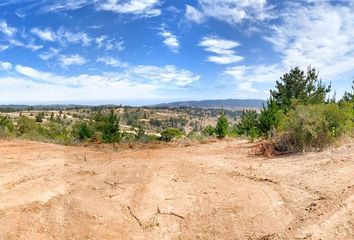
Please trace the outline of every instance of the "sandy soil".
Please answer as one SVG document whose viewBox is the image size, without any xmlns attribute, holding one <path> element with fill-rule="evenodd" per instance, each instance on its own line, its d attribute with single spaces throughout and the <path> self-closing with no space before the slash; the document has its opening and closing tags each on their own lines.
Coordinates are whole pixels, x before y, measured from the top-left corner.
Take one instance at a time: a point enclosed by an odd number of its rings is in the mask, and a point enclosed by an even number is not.
<svg viewBox="0 0 354 240">
<path fill-rule="evenodd" d="M 319 153 L 302 154 L 272 159 L 266 159 L 250 155 L 251 145 L 244 141 L 220 141 L 218 142 L 193 146 L 156 149 L 130 149 L 113 152 L 87 147 L 70 147 L 41 143 L 18 141 L 0 141 L 0 239 L 167 239 L 354 239 L 354 142 L 350 142 L 340 148 L 332 149 Z"/>
</svg>

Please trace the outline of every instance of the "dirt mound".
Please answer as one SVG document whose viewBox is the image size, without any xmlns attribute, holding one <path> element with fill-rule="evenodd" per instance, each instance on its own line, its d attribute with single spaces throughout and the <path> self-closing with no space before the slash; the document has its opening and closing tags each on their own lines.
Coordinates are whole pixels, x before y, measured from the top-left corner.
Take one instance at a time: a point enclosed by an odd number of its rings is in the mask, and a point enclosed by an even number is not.
<svg viewBox="0 0 354 240">
<path fill-rule="evenodd" d="M 253 146 L 246 141 L 217 141 L 219 142 L 192 146 L 155 149 L 123 149 L 117 152 L 92 147 L 69 147 L 39 143 L 19 141 L 0 141 L 0 239 L 354 239 L 354 143 L 319 153 L 301 154 L 270 159 L 253 156 L 252 151 Z"/>
</svg>

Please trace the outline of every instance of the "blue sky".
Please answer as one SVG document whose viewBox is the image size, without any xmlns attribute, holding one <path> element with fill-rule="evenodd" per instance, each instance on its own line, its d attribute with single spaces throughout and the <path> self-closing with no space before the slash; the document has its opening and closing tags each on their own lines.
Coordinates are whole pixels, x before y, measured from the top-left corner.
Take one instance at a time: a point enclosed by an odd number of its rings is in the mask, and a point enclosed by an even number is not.
<svg viewBox="0 0 354 240">
<path fill-rule="evenodd" d="M 304 69 L 310 64 L 319 70 L 320 78 L 327 83 L 331 82 L 338 98 L 350 87 L 354 74 L 354 1 L 305 0 L 297 1 L 245 0 L 34 0 L 0 0 L 0 104 L 16 103 L 35 104 L 41 103 L 124 104 L 136 105 L 181 100 L 240 98 L 266 99 L 280 76 L 296 65 Z"/>
</svg>

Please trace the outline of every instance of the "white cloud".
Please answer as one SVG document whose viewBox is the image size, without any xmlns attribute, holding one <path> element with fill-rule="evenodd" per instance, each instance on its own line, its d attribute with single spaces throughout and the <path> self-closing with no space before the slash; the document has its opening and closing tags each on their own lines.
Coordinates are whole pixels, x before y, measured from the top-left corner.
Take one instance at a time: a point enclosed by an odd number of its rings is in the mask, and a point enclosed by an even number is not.
<svg viewBox="0 0 354 240">
<path fill-rule="evenodd" d="M 282 60 L 282 65 L 286 68 L 297 66 L 304 68 L 309 65 L 313 66 L 321 70 L 319 75 L 327 79 L 354 70 L 354 5 L 346 5 L 344 1 L 342 5 L 333 5 L 329 3 L 317 3 L 306 6 L 299 6 L 294 10 L 288 10 L 283 15 L 283 23 L 279 25 L 274 25 L 270 36 L 264 38 L 272 44 L 275 50 L 280 53 Z"/>
<path fill-rule="evenodd" d="M 237 90 L 240 91 L 254 93 L 258 93 L 259 91 L 257 89 L 253 88 L 252 83 L 250 82 L 241 82 L 243 83 L 239 83 L 238 86 Z"/>
<path fill-rule="evenodd" d="M 46 82 L 51 82 L 59 84 L 61 83 L 55 81 L 57 80 L 54 74 L 53 74 L 45 72 L 39 71 L 33 68 L 20 65 L 16 65 L 15 70 L 19 73 L 29 78 Z"/>
<path fill-rule="evenodd" d="M 117 59 L 110 57 L 100 57 L 102 58 L 98 58 L 97 61 L 98 62 L 104 63 L 106 65 L 114 67 L 125 67 L 129 66 L 127 64 L 122 62 L 118 59 Z"/>
<path fill-rule="evenodd" d="M 0 96 L 0 101 L 3 102 L 18 102 L 49 101 L 53 102 L 74 101 L 88 101 L 87 96 L 90 96 L 90 101 L 133 99 L 155 99 L 161 97 L 156 90 L 174 87 L 183 87 L 194 82 L 198 81 L 200 77 L 184 69 L 179 69 L 174 66 L 168 65 L 162 67 L 154 66 L 147 66 L 143 65 L 130 67 L 122 72 L 113 72 L 94 75 L 85 74 L 74 76 L 65 76 L 39 70 L 28 66 L 16 65 L 15 70 L 10 76 L 4 76 L 0 77 L 0 92 L 3 92 Z M 13 76 L 15 72 L 19 76 Z"/>
<path fill-rule="evenodd" d="M 275 80 L 278 80 L 281 75 L 287 70 L 283 68 L 283 67 L 277 64 L 273 64 L 275 65 L 261 65 L 243 66 L 245 65 L 229 67 L 224 71 L 224 73 L 233 77 L 236 81 L 241 82 L 256 82 L 260 83 L 269 82 L 275 82 Z"/>
<path fill-rule="evenodd" d="M 236 52 L 232 49 L 239 46 L 240 45 L 238 42 L 224 39 L 217 37 L 213 36 L 215 37 L 204 37 L 200 43 L 199 42 L 199 46 L 204 47 L 204 50 L 213 53 L 217 55 L 208 56 L 208 61 L 220 64 L 229 64 L 241 61 L 243 60 L 243 56 L 236 55 Z"/>
<path fill-rule="evenodd" d="M 109 101 L 111 104 L 113 100 L 121 101 L 125 99 L 134 100 L 140 99 L 144 100 L 149 99 L 154 99 L 159 95 L 155 92 L 157 86 L 147 83 L 135 83 L 120 77 L 119 75 L 115 76 L 95 75 L 80 75 L 78 76 L 70 77 L 69 80 L 75 83 L 80 83 L 76 87 L 72 87 L 69 85 L 59 85 L 51 83 L 41 82 L 31 78 L 25 77 L 0 77 L 0 90 L 2 93 L 0 96 L 0 102 L 5 103 L 46 103 L 50 102 L 57 103 L 64 102 L 68 103 L 79 102 L 92 102 Z M 59 80 L 64 79 L 64 76 L 54 76 L 55 77 L 59 77 Z"/>
<path fill-rule="evenodd" d="M 199 24 L 203 22 L 205 19 L 205 18 L 204 14 L 193 7 L 189 5 L 186 5 L 185 15 L 188 20 L 195 22 Z"/>
<path fill-rule="evenodd" d="M 0 70 L 4 70 L 7 71 L 12 69 L 12 64 L 8 62 L 4 62 L 0 61 Z"/>
<path fill-rule="evenodd" d="M 309 5 L 296 5 L 296 8 L 283 9 L 282 20 L 279 24 L 271 26 L 270 34 L 263 38 L 273 45 L 275 51 L 280 54 L 280 62 L 273 64 L 228 67 L 223 73 L 231 77 L 235 80 L 239 87 L 238 89 L 249 89 L 250 93 L 254 83 L 273 83 L 293 67 L 298 66 L 304 70 L 310 65 L 319 69 L 320 77 L 325 80 L 339 81 L 343 81 L 343 74 L 351 73 L 354 68 L 354 6 L 346 3 L 333 5 L 329 2 L 314 2 Z"/>
<path fill-rule="evenodd" d="M 224 71 L 224 74 L 231 76 L 235 81 L 238 87 L 236 91 L 242 92 L 242 91 L 250 93 L 258 93 L 259 91 L 253 87 L 253 83 L 272 83 L 279 79 L 279 78 L 286 70 L 281 66 L 277 64 L 272 65 L 260 65 L 246 66 L 244 65 L 229 67 Z M 255 96 L 259 98 L 264 96 Z"/>
<path fill-rule="evenodd" d="M 44 7 L 44 10 L 47 11 L 52 11 L 69 10 L 74 10 L 79 9 L 86 6 L 95 3 L 93 2 L 98 2 L 95 0 L 58 0 L 52 5 L 48 5 Z"/>
<path fill-rule="evenodd" d="M 0 45 L 0 52 L 4 51 L 10 47 L 7 45 Z"/>
<path fill-rule="evenodd" d="M 45 11 L 53 11 L 70 10 L 74 10 L 89 6 L 93 7 L 97 10 L 102 11 L 110 11 L 115 13 L 124 14 L 130 14 L 141 17 L 152 17 L 160 15 L 162 11 L 158 7 L 160 4 L 161 0 L 123 0 L 125 1 L 117 0 L 58 0 L 53 4 L 47 5 L 42 9 Z"/>
<path fill-rule="evenodd" d="M 9 42 L 11 46 L 20 47 L 26 48 L 32 50 L 32 51 L 36 51 L 44 47 L 41 45 L 37 45 L 32 42 L 26 43 L 23 42 L 13 38 L 10 39 L 8 39 L 8 43 Z"/>
<path fill-rule="evenodd" d="M 46 61 L 55 57 L 59 54 L 60 50 L 55 48 L 50 48 L 49 50 L 40 54 L 39 53 L 39 57 L 43 60 Z"/>
<path fill-rule="evenodd" d="M 86 59 L 77 54 L 73 54 L 75 55 L 60 55 L 58 59 L 60 63 L 63 67 L 66 67 L 72 65 L 82 65 L 86 63 L 87 61 Z"/>
<path fill-rule="evenodd" d="M 41 40 L 45 41 L 49 41 L 53 42 L 55 41 L 57 37 L 56 35 L 51 29 L 47 28 L 46 29 L 32 28 L 31 31 L 31 33 L 35 35 L 41 39 Z"/>
<path fill-rule="evenodd" d="M 107 36 L 106 35 L 102 35 L 102 36 L 95 38 L 94 40 L 97 45 L 99 49 L 112 50 L 121 51 L 125 49 L 124 45 L 124 41 L 121 39 L 117 39 L 113 38 L 111 39 Z"/>
<path fill-rule="evenodd" d="M 163 37 L 164 39 L 163 43 L 168 47 L 169 47 L 171 51 L 176 52 L 178 52 L 179 46 L 179 42 L 176 36 L 170 32 L 165 30 L 166 29 L 162 28 L 159 34 L 159 35 Z"/>
<path fill-rule="evenodd" d="M 38 45 L 31 43 L 29 43 L 24 46 L 24 47 L 33 50 L 31 51 L 36 51 L 43 48 L 43 45 Z"/>
<path fill-rule="evenodd" d="M 198 10 L 186 4 L 186 17 L 190 20 L 199 23 L 203 22 L 204 18 L 208 17 L 212 17 L 217 19 L 228 23 L 233 25 L 241 23 L 246 20 L 253 21 L 262 21 L 266 19 L 272 18 L 271 14 L 269 13 L 271 8 L 267 6 L 267 0 L 216 0 L 199 0 L 200 10 Z"/>
<path fill-rule="evenodd" d="M 108 36 L 104 35 L 101 36 L 96 38 L 95 37 L 95 42 L 98 46 L 98 48 L 102 48 L 104 46 L 104 42 L 108 39 Z"/>
<path fill-rule="evenodd" d="M 16 28 L 12 27 L 9 26 L 6 21 L 2 20 L 0 20 L 0 32 L 1 32 L 6 35 L 9 36 L 13 36 L 16 32 L 17 31 Z"/>
<path fill-rule="evenodd" d="M 89 46 L 93 40 L 94 39 L 90 38 L 88 34 L 84 32 L 80 32 L 74 33 L 67 30 L 63 27 L 61 27 L 55 32 L 48 28 L 43 29 L 37 28 L 33 28 L 31 29 L 31 33 L 35 35 L 39 38 L 44 41 L 56 42 L 57 41 L 62 45 L 64 46 L 68 44 L 81 44 L 84 46 Z"/>
<path fill-rule="evenodd" d="M 64 45 L 65 45 L 68 43 L 72 43 L 81 44 L 84 46 L 88 46 L 90 45 L 92 40 L 88 35 L 87 33 L 83 32 L 73 33 L 64 29 L 62 26 L 57 32 L 57 35 L 60 42 Z"/>
<path fill-rule="evenodd" d="M 97 6 L 98 10 L 112 11 L 113 12 L 123 14 L 131 14 L 143 16 L 148 17 L 152 17 L 157 16 L 161 14 L 161 10 L 156 7 L 160 4 L 160 0 L 130 0 L 122 2 L 123 1 L 115 0 L 107 0 L 103 3 L 97 3 Z"/>
<path fill-rule="evenodd" d="M 201 76 L 196 75 L 189 71 L 184 69 L 179 69 L 172 65 L 167 65 L 163 67 L 144 65 L 133 67 L 129 70 L 129 74 L 134 74 L 132 75 L 137 77 L 159 82 L 162 83 L 174 84 L 177 86 L 186 86 L 195 82 L 199 80 Z"/>
</svg>

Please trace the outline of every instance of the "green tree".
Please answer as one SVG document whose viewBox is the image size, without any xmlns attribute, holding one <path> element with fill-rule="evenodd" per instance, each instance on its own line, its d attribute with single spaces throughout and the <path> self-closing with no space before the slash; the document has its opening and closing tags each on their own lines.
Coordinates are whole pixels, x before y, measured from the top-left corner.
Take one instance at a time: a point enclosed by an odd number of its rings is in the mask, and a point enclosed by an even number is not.
<svg viewBox="0 0 354 240">
<path fill-rule="evenodd" d="M 36 116 L 35 118 L 36 122 L 43 122 L 44 117 L 44 115 L 45 117 L 44 112 L 39 112 Z"/>
<path fill-rule="evenodd" d="M 238 133 L 241 135 L 252 136 L 250 137 L 255 138 L 257 134 L 256 133 L 258 129 L 258 115 L 256 111 L 254 110 L 246 110 L 241 113 L 241 120 L 238 124 L 237 126 L 238 128 Z"/>
<path fill-rule="evenodd" d="M 112 143 L 120 143 L 123 137 L 123 135 L 120 131 L 120 125 L 119 127 L 120 118 L 115 114 L 113 109 L 111 109 L 109 113 L 104 119 L 102 129 L 102 138 L 105 142 Z"/>
<path fill-rule="evenodd" d="M 315 68 L 308 67 L 306 75 L 299 67 L 294 67 L 296 68 L 291 69 L 289 73 L 285 73 L 276 84 L 276 90 L 271 90 L 271 95 L 279 106 L 282 109 L 286 112 L 289 110 L 294 102 L 298 102 L 299 105 L 316 104 L 325 102 L 327 93 L 331 92 L 331 86 L 326 86 L 322 81 L 318 79 L 318 74 Z"/>
<path fill-rule="evenodd" d="M 272 97 L 270 97 L 266 105 L 267 106 L 263 105 L 263 108 L 259 116 L 258 121 L 258 127 L 259 133 L 266 137 L 268 137 L 272 131 L 275 131 L 280 121 L 283 114 L 283 112 L 276 103 Z"/>
<path fill-rule="evenodd" d="M 90 127 L 86 122 L 78 122 L 80 123 L 76 123 L 73 127 L 72 133 L 78 140 L 83 141 L 87 140 L 88 139 L 92 138 L 92 137 L 94 133 L 92 129 Z"/>
<path fill-rule="evenodd" d="M 215 128 L 215 132 L 218 138 L 225 138 L 227 136 L 228 130 L 228 121 L 223 111 L 222 112 L 220 116 L 217 121 L 217 123 Z"/>
<path fill-rule="evenodd" d="M 342 101 L 349 102 L 353 102 L 354 104 L 354 81 L 353 79 L 352 86 L 352 91 L 350 92 L 345 91 L 344 95 L 343 96 Z"/>
<path fill-rule="evenodd" d="M 51 112 L 50 119 L 50 121 L 54 121 L 54 114 L 55 113 Z"/>
<path fill-rule="evenodd" d="M 139 140 L 145 137 L 146 135 L 145 130 L 142 124 L 139 124 L 136 130 L 135 129 L 136 133 L 136 139 Z"/>
</svg>

